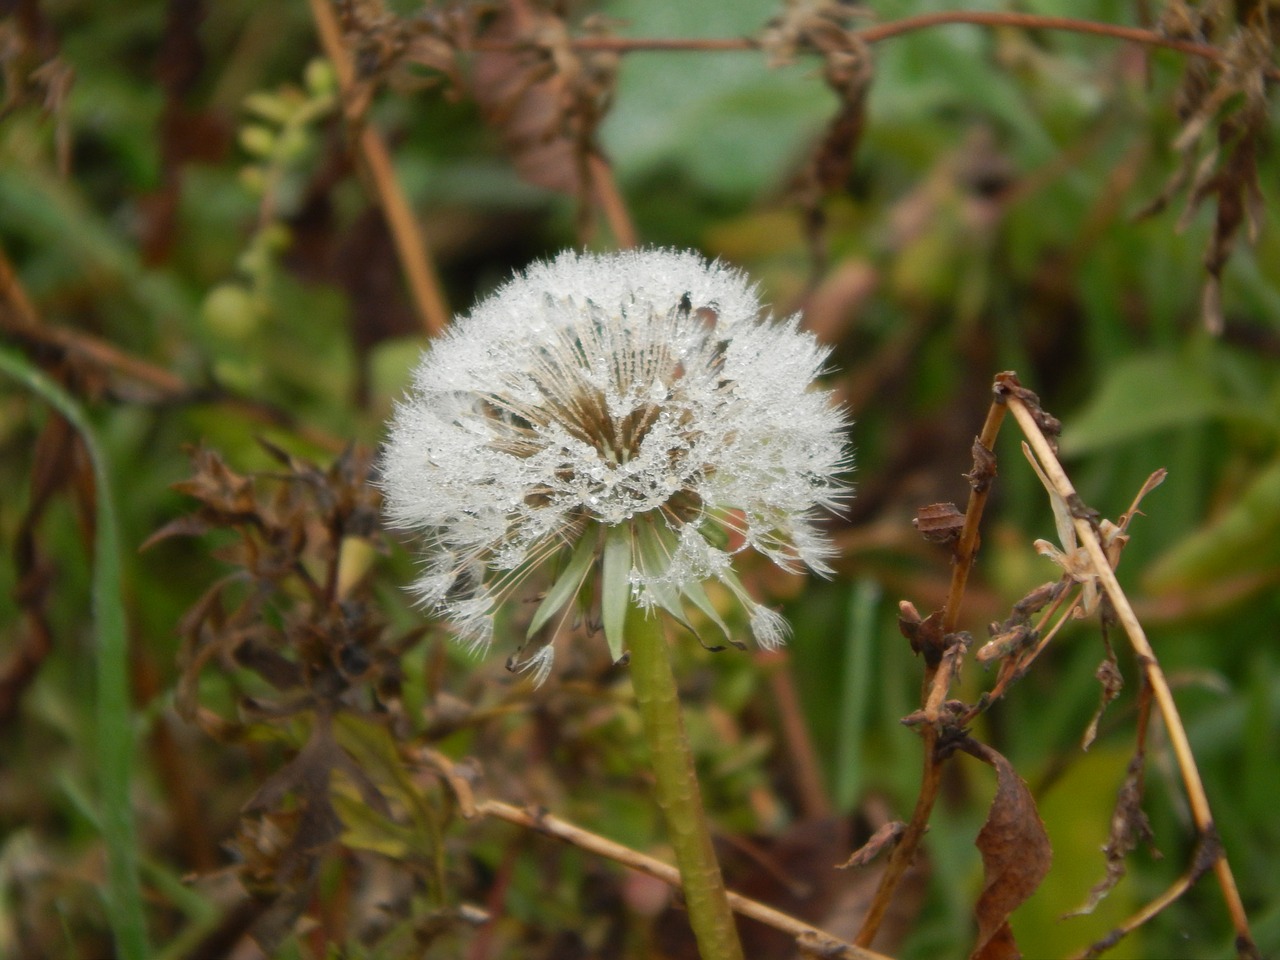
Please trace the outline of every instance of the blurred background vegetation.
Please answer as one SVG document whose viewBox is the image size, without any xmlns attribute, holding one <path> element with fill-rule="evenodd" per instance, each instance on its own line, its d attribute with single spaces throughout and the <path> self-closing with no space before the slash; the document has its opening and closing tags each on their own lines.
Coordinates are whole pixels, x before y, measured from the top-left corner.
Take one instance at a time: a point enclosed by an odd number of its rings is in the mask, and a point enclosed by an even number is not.
<svg viewBox="0 0 1280 960">
<path fill-rule="evenodd" d="M 996 372 L 1012 368 L 1064 424 L 1062 455 L 1085 501 L 1115 519 L 1155 468 L 1170 476 L 1145 502 L 1119 572 L 1173 684 L 1261 950 L 1280 955 L 1280 321 L 1279 167 L 1264 145 L 1276 112 L 1242 81 L 1206 108 L 1204 131 L 1175 143 L 1224 71 L 1187 55 L 1058 30 L 952 25 L 907 33 L 850 53 L 870 74 L 833 91 L 813 41 L 786 32 L 809 15 L 856 27 L 938 9 L 926 0 L 803 9 L 773 1 L 569 4 L 338 4 L 359 84 L 345 99 L 306 2 L 13 0 L 1 6 L 0 347 L 45 372 L 86 409 L 109 470 L 127 629 L 132 759 L 110 771 L 101 710 L 105 650 L 91 611 L 96 494 L 83 447 L 36 390 L 0 376 L 0 954 L 18 957 L 113 957 L 103 798 L 114 782 L 131 795 L 147 934 L 155 957 L 252 957 L 245 930 L 280 957 L 487 957 L 688 956 L 680 913 L 657 891 L 609 863 L 505 824 L 463 822 L 433 777 L 371 776 L 432 829 L 414 841 L 338 802 L 343 835 L 323 846 L 295 905 L 253 863 L 291 823 L 244 807 L 307 741 L 306 720 L 248 708 L 273 692 L 254 665 L 223 655 L 197 675 L 179 667 L 186 611 L 244 560 L 233 517 L 140 551 L 151 534 L 194 510 L 190 444 L 213 450 L 268 500 L 300 461 L 281 462 L 259 439 L 327 470 L 349 442 L 372 449 L 427 337 L 357 132 L 370 129 L 386 144 L 450 309 L 461 311 L 530 260 L 572 245 L 616 246 L 630 224 L 639 243 L 694 248 L 748 269 L 780 315 L 803 309 L 808 327 L 835 349 L 830 381 L 855 418 L 858 496 L 837 523 L 839 577 L 825 583 L 751 569 L 752 588 L 787 611 L 796 636 L 780 659 L 680 645 L 694 740 L 732 885 L 851 938 L 875 874 L 832 870 L 876 826 L 909 813 L 920 777 L 919 738 L 898 721 L 918 706 L 921 668 L 896 628 L 898 600 L 939 607 L 949 579 L 948 554 L 912 530 L 918 506 L 967 496 L 966 473 Z M 661 854 L 661 832 L 643 780 L 625 671 L 611 670 L 598 637 L 578 643 L 578 661 L 538 691 L 502 664 L 514 641 L 482 664 L 466 658 L 406 600 L 414 549 L 365 530 L 364 596 L 381 620 L 373 659 L 396 686 L 369 694 L 400 742 L 472 759 L 482 793 L 550 810 L 630 846 Z M 1195 833 L 1158 724 L 1151 734 L 1146 808 L 1162 859 L 1140 847 L 1125 879 L 1092 916 L 1063 920 L 1105 871 L 1101 848 L 1135 737 L 1137 669 L 1125 649 L 1118 656 L 1128 683 L 1088 753 L 1079 742 L 1098 701 L 1099 628 L 1093 619 L 1070 628 L 974 730 L 1008 757 L 1034 790 L 1055 849 L 1053 872 L 1013 921 L 1027 956 L 1061 956 L 1084 948 L 1184 873 Z M 973 842 L 995 788 L 988 771 L 964 757 L 950 764 L 921 867 L 902 893 L 880 948 L 903 958 L 967 954 L 982 869 Z M 997 450 L 1001 470 L 962 624 L 980 638 L 1027 590 L 1057 573 L 1031 546 L 1054 532 L 1047 500 L 1007 429 Z M 1257 87 L 1273 64 L 1271 4 L 1031 0 L 1017 10 L 1156 28 L 1250 54 Z M 1233 930 L 1208 877 L 1108 955 L 1217 958 L 1232 953 Z M 694 39 L 755 36 L 784 14 L 762 50 L 584 52 L 577 58 L 557 34 Z M 1205 253 L 1223 245 L 1223 209 L 1234 202 L 1258 217 L 1256 241 L 1240 236 L 1207 298 Z M 449 38 L 525 38 L 542 47 L 457 53 Z M 287 626 L 300 594 L 279 581 L 259 613 Z M 1142 218 L 1184 159 L 1200 180 Z M 345 730 L 347 753 L 374 768 L 383 741 Z M 612 182 L 623 213 L 583 183 L 587 154 L 604 160 L 591 183 Z M 956 694 L 972 701 L 991 679 L 973 666 Z M 755 929 L 751 956 L 790 955 Z M 196 684 L 199 710 L 180 717 L 181 682 Z"/>
</svg>

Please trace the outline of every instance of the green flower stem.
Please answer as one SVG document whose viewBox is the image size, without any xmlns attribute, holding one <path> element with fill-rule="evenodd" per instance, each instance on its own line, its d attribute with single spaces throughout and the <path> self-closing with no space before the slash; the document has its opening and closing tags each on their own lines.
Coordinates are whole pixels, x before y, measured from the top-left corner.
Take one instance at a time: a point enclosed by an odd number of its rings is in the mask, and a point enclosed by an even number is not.
<svg viewBox="0 0 1280 960">
<path fill-rule="evenodd" d="M 702 960 L 741 960 L 743 955 L 732 913 L 729 907 L 720 868 L 714 852 L 684 724 L 661 619 L 631 604 L 627 613 L 625 633 L 630 653 L 630 672 L 651 757 L 658 802 L 663 811 L 681 877 L 686 904 Z"/>
</svg>

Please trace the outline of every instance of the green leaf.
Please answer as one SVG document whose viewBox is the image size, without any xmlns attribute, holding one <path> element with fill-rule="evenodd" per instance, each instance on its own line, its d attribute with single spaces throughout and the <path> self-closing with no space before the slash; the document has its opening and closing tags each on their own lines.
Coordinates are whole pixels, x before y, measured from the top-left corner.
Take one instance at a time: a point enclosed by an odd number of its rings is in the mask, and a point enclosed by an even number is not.
<svg viewBox="0 0 1280 960">
<path fill-rule="evenodd" d="M 711 194 L 753 194 L 779 178 L 831 115 L 835 99 L 808 63 L 763 70 L 758 53 L 692 57 L 685 53 L 654 52 L 642 57 L 624 57 L 619 73 L 618 94 L 601 133 L 623 181 L 632 182 L 666 171 L 678 170 Z M 612 0 L 604 6 L 604 15 L 627 22 L 636 35 L 695 37 L 743 36 L 756 33 L 778 10 L 775 0 L 742 0 L 727 4 L 646 2 L 642 0 Z"/>
<path fill-rule="evenodd" d="M 607 531 L 603 554 L 601 594 L 602 622 L 611 656 L 616 663 L 623 655 L 625 644 L 625 623 L 627 608 L 630 601 L 631 543 L 630 528 L 615 525 Z"/>
<path fill-rule="evenodd" d="M 242 148 L 250 154 L 259 157 L 268 157 L 275 151 L 277 144 L 277 133 L 272 129 L 264 125 L 252 124 L 243 128 L 240 132 L 239 138 Z"/>
<path fill-rule="evenodd" d="M 588 528 L 581 537 L 565 569 L 545 597 L 535 614 L 528 628 L 527 637 L 531 637 L 547 623 L 550 618 L 578 593 L 596 553 L 596 536 L 593 528 Z"/>
<path fill-rule="evenodd" d="M 1263 570 L 1280 563 L 1280 457 L 1264 468 L 1232 501 L 1230 506 L 1206 526 L 1181 541 L 1150 568 L 1146 580 L 1148 588 L 1159 593 L 1186 590 L 1212 581 Z"/>
<path fill-rule="evenodd" d="M 423 850 L 422 837 L 411 827 L 397 823 L 374 810 L 362 801 L 354 789 L 335 790 L 330 794 L 334 808 L 343 825 L 342 842 L 346 847 L 374 852 L 395 859 L 402 860 L 412 855 L 423 855 L 429 851 Z"/>
<path fill-rule="evenodd" d="M 1224 413 L 1224 400 L 1218 389 L 1187 361 L 1171 353 L 1154 353 L 1120 362 L 1108 371 L 1094 397 L 1082 413 L 1072 420 L 1064 431 L 1061 446 L 1064 454 L 1077 455 L 1137 439 L 1160 431 L 1204 422 Z"/>
<path fill-rule="evenodd" d="M 244 101 L 244 108 L 249 112 L 278 125 L 282 125 L 288 122 L 296 112 L 297 104 L 274 92 L 262 91 L 256 91 L 247 95 Z"/>
<path fill-rule="evenodd" d="M 385 727 L 349 713 L 341 713 L 333 719 L 334 738 L 351 756 L 361 769 L 384 788 L 393 788 L 403 798 L 410 798 L 416 795 L 417 788 L 412 778 L 405 769 L 403 760 L 393 738 Z"/>
</svg>

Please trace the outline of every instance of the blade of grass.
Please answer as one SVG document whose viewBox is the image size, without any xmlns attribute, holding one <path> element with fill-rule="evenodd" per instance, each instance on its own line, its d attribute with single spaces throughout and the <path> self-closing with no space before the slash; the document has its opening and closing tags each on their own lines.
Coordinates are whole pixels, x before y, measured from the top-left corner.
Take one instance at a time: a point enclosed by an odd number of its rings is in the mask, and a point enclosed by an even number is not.
<svg viewBox="0 0 1280 960">
<path fill-rule="evenodd" d="M 835 799 L 837 809 L 848 812 L 856 803 L 863 788 L 864 752 L 870 713 L 870 688 L 872 676 L 872 657 L 875 638 L 876 614 L 881 594 L 879 583 L 869 578 L 857 580 L 850 597 L 836 758 Z"/>
<path fill-rule="evenodd" d="M 97 509 L 92 578 L 93 612 L 97 646 L 95 722 L 97 741 L 94 748 L 102 807 L 101 827 L 107 850 L 109 914 L 119 955 L 126 960 L 146 960 L 149 954 L 139 878 L 136 836 L 130 797 L 133 766 L 133 739 L 128 670 L 128 652 L 122 592 L 119 531 L 105 458 L 90 424 L 80 407 L 64 390 L 18 354 L 0 347 L 0 370 L 15 378 L 57 410 L 80 433 L 92 462 L 95 477 Z"/>
</svg>

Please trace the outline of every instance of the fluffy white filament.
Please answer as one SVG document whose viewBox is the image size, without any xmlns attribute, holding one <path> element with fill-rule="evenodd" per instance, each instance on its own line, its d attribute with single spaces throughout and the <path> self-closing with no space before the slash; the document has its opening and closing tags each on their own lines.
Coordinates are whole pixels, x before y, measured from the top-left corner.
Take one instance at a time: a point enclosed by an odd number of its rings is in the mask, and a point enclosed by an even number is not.
<svg viewBox="0 0 1280 960">
<path fill-rule="evenodd" d="M 790 571 L 807 567 L 825 576 L 833 547 L 815 521 L 849 493 L 840 476 L 848 467 L 844 419 L 826 392 L 811 387 L 828 354 L 793 318 L 781 323 L 762 318 L 756 292 L 742 273 L 692 253 L 653 250 L 603 255 L 563 253 L 553 261 L 534 264 L 462 318 L 428 350 L 416 371 L 411 392 L 396 409 L 381 466 L 387 513 L 394 525 L 426 531 L 427 561 L 414 589 L 421 600 L 452 620 L 462 642 L 483 649 L 492 639 L 495 610 L 528 575 L 545 566 L 585 571 L 565 597 L 571 600 L 600 564 L 574 567 L 571 558 L 586 539 L 599 556 L 609 529 L 625 527 L 630 551 L 628 578 L 634 601 L 678 613 L 686 600 L 704 608 L 703 582 L 721 580 L 745 605 L 752 630 L 761 647 L 774 648 L 788 636 L 784 619 L 749 598 L 732 571 L 731 554 L 749 546 Z M 540 681 L 552 668 L 549 646 L 523 664 Z"/>
</svg>

